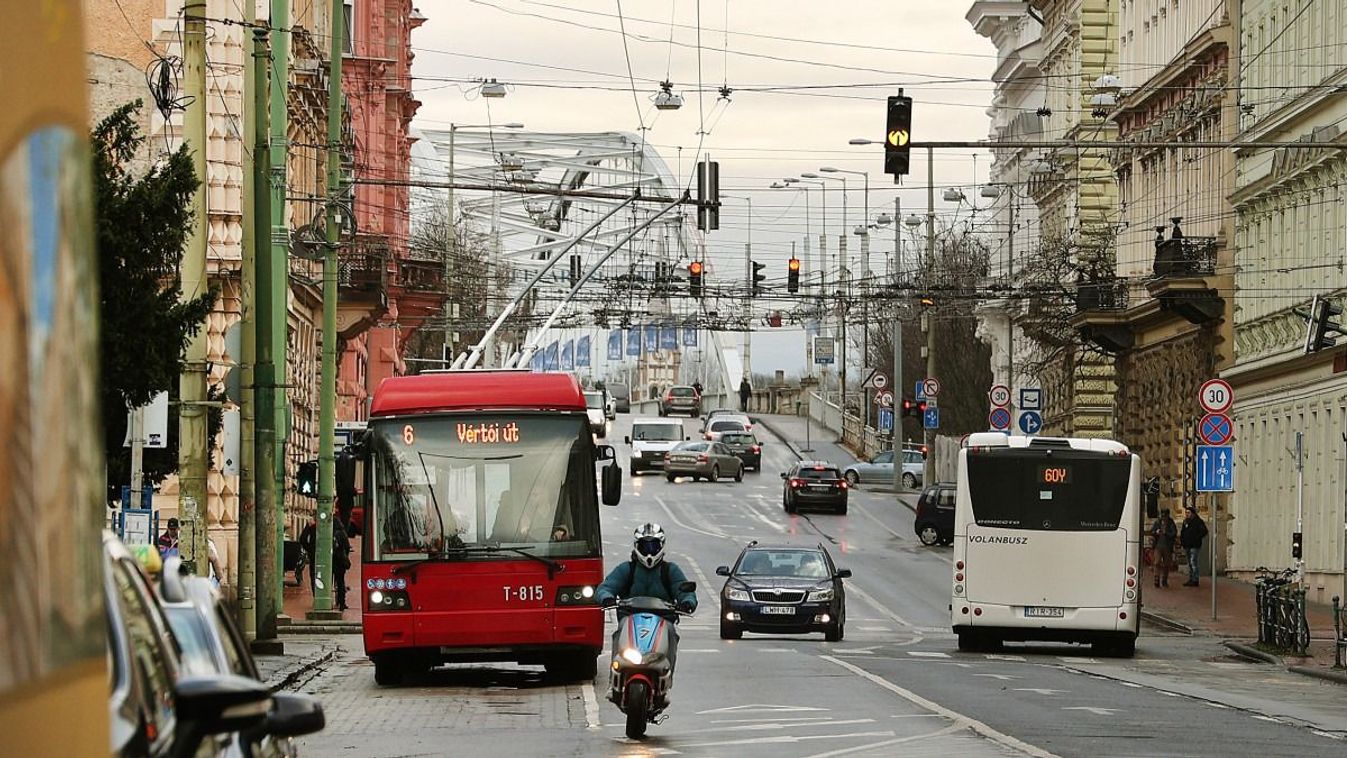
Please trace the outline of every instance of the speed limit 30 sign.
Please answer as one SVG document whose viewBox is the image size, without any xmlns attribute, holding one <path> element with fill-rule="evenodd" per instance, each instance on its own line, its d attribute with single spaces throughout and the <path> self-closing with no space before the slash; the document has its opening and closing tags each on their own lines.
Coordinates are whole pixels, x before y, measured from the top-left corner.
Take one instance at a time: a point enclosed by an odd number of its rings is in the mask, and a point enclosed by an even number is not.
<svg viewBox="0 0 1347 758">
<path fill-rule="evenodd" d="M 1198 399 L 1201 406 L 1208 414 L 1223 414 L 1228 411 L 1233 403 L 1233 392 L 1229 383 L 1221 379 L 1212 379 L 1204 382 L 1199 391 Z"/>
</svg>

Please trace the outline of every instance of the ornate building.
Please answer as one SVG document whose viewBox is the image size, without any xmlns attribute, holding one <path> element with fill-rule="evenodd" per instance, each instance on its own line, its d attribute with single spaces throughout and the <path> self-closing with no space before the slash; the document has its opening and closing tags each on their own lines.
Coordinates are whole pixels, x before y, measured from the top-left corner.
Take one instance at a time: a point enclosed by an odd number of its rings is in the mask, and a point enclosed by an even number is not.
<svg viewBox="0 0 1347 758">
<path fill-rule="evenodd" d="M 1342 147 L 1347 101 L 1339 92 L 1347 66 L 1347 0 L 1285 1 L 1243 0 L 1238 30 L 1242 55 L 1237 94 L 1241 140 L 1310 143 L 1302 148 L 1242 148 L 1236 151 L 1234 178 L 1235 248 L 1239 263 L 1235 276 L 1234 364 L 1223 373 L 1235 389 L 1236 460 L 1229 569 L 1245 573 L 1260 565 L 1283 566 L 1291 561 L 1291 536 L 1297 526 L 1297 502 L 1303 498 L 1304 556 L 1310 600 L 1325 602 L 1334 594 L 1347 596 L 1344 539 L 1344 429 L 1347 422 L 1347 355 L 1341 347 L 1305 353 L 1306 323 L 1292 308 L 1308 306 L 1313 297 L 1328 298 L 1341 307 L 1347 283 L 1341 264 L 1347 245 L 1347 156 Z M 1299 487 L 1294 450 L 1297 432 L 1303 434 L 1303 491 Z"/>
</svg>

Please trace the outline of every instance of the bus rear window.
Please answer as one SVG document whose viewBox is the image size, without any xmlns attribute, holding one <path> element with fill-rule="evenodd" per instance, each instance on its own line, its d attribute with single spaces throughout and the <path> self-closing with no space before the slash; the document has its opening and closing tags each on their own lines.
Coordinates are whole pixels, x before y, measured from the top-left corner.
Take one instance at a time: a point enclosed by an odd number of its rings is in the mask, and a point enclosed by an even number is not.
<svg viewBox="0 0 1347 758">
<path fill-rule="evenodd" d="M 978 526 L 1049 531 L 1111 531 L 1118 528 L 1126 502 L 1131 466 L 1131 457 L 1059 454 L 1048 457 L 1041 453 L 1010 453 L 970 454 L 967 458 L 968 483 L 974 520 Z"/>
</svg>

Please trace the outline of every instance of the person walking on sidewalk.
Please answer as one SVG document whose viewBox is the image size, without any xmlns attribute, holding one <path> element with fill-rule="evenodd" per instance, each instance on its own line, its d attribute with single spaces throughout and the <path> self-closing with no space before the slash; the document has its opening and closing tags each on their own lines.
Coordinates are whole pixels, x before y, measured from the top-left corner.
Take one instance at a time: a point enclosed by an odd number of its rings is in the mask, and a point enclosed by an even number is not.
<svg viewBox="0 0 1347 758">
<path fill-rule="evenodd" d="M 1177 527 L 1170 514 L 1169 509 L 1163 509 L 1160 515 L 1151 526 L 1154 583 L 1156 587 L 1168 587 L 1168 579 L 1170 571 L 1174 568 L 1173 563 L 1173 553 L 1174 545 L 1177 535 Z"/>
<path fill-rule="evenodd" d="M 740 406 L 741 412 L 748 412 L 748 402 L 752 394 L 752 387 L 746 374 L 741 380 L 738 390 L 740 401 Z"/>
<path fill-rule="evenodd" d="M 1188 505 L 1185 510 L 1185 516 L 1180 533 L 1179 540 L 1187 555 L 1189 579 L 1184 586 L 1199 586 L 1199 574 L 1198 555 L 1208 531 L 1204 521 L 1198 515 L 1194 506 Z"/>
</svg>

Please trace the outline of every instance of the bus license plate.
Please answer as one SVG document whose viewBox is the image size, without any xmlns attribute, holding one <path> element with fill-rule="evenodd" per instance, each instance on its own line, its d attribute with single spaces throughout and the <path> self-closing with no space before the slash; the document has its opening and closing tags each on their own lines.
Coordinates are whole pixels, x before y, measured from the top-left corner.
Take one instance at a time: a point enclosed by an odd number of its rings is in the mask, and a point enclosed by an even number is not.
<svg viewBox="0 0 1347 758">
<path fill-rule="evenodd" d="M 791 606 L 768 606 L 762 608 L 762 613 L 769 615 L 793 615 L 795 612 L 795 608 Z"/>
<path fill-rule="evenodd" d="M 1060 607 L 1026 606 L 1024 612 L 1025 617 L 1050 618 L 1064 618 L 1064 608 Z"/>
</svg>

